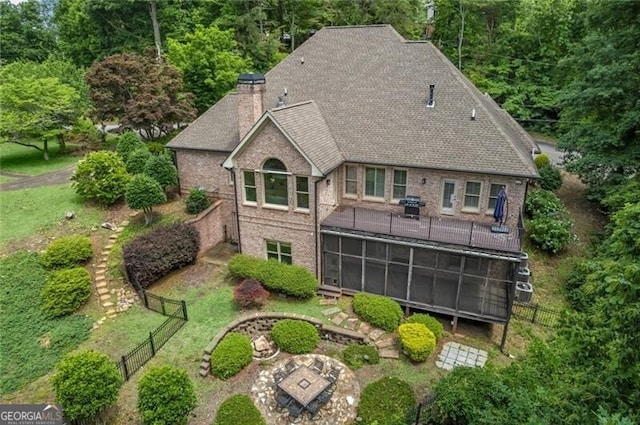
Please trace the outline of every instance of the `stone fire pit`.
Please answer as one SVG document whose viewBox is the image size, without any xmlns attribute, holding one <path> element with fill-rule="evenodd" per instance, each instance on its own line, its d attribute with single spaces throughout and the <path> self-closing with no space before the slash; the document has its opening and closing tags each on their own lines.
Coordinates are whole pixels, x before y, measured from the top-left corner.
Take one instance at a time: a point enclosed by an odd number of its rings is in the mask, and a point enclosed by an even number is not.
<svg viewBox="0 0 640 425">
<path fill-rule="evenodd" d="M 253 352 L 253 356 L 254 360 L 260 361 L 269 360 L 274 358 L 279 354 L 279 349 L 272 340 L 264 335 L 260 335 L 252 340 Z"/>
</svg>

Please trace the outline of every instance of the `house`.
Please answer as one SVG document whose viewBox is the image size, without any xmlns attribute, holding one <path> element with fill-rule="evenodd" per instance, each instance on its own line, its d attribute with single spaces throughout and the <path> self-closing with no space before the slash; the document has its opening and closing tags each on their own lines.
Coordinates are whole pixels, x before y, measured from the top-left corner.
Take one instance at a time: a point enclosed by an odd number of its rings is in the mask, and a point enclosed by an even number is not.
<svg viewBox="0 0 640 425">
<path fill-rule="evenodd" d="M 237 91 L 224 97 L 168 144 L 175 154 L 183 193 L 200 186 L 221 200 L 220 224 L 245 254 L 301 265 L 316 274 L 322 283 L 348 293 L 362 291 L 387 295 L 404 305 L 450 315 L 484 321 L 508 323 L 518 280 L 526 278 L 521 249 L 522 227 L 521 212 L 528 185 L 538 175 L 532 159 L 533 139 L 502 109 L 461 74 L 443 54 L 428 41 L 406 41 L 389 25 L 323 28 L 267 74 L 244 74 L 239 77 Z M 498 202 L 504 218 L 496 225 L 494 211 Z"/>
</svg>

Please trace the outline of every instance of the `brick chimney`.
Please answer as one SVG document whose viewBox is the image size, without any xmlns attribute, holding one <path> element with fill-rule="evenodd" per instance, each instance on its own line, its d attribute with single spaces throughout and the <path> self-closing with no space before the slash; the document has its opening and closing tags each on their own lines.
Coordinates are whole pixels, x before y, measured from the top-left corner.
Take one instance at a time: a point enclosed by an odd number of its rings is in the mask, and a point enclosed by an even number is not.
<svg viewBox="0 0 640 425">
<path fill-rule="evenodd" d="M 264 74 L 240 74 L 238 78 L 237 91 L 238 120 L 239 130 L 239 136 L 241 140 L 261 116 L 264 110 L 264 97 L 266 89 L 266 80 Z"/>
</svg>

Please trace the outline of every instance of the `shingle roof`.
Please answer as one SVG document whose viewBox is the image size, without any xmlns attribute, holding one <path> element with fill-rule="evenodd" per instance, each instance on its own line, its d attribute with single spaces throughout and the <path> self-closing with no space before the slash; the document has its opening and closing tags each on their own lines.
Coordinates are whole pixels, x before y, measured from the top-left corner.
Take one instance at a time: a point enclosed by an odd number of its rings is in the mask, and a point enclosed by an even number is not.
<svg viewBox="0 0 640 425">
<path fill-rule="evenodd" d="M 315 101 L 311 101 L 275 109 L 269 112 L 284 131 L 308 157 L 315 166 L 324 174 L 339 166 L 344 160 L 327 124 L 324 119 Z"/>
<path fill-rule="evenodd" d="M 227 152 L 231 152 L 239 142 L 237 103 L 235 93 L 230 93 L 206 111 L 190 124 L 166 145 L 169 148 L 174 148 L 204 150 Z"/>
<path fill-rule="evenodd" d="M 266 75 L 267 87 L 265 98 L 266 108 L 276 108 L 278 97 L 287 89 L 286 104 L 292 104 L 313 100 L 345 161 L 476 172 L 483 173 L 536 177 L 537 173 L 529 153 L 534 141 L 491 100 L 477 90 L 431 42 L 408 42 L 388 25 L 354 27 L 325 27 L 298 48 Z M 203 146 L 203 142 L 183 133 L 177 143 L 182 147 Z M 430 84 L 435 85 L 435 107 L 429 108 L 426 104 Z M 217 121 L 229 119 L 214 114 L 213 108 L 204 114 Z M 212 146 L 233 146 L 234 140 L 226 140 Z M 202 117 L 189 127 L 201 126 Z M 472 109 L 476 109 L 476 120 L 471 120 Z M 289 113 L 299 119 L 300 115 L 292 109 Z M 287 115 L 288 125 L 296 128 Z M 221 103 L 236 98 L 227 96 Z M 297 137 L 305 137 L 302 129 Z M 335 152 L 325 152 L 333 157 Z"/>
</svg>

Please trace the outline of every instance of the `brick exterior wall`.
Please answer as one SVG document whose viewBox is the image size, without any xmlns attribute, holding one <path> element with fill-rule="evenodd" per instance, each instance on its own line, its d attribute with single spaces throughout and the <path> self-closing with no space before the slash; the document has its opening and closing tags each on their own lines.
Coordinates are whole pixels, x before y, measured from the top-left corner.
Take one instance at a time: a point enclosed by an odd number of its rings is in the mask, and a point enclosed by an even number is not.
<svg viewBox="0 0 640 425">
<path fill-rule="evenodd" d="M 508 200 L 508 217 L 505 224 L 511 227 L 517 227 L 519 211 L 523 208 L 527 184 L 527 180 L 523 178 L 510 177 L 481 174 L 399 167 L 398 169 L 407 171 L 406 194 L 420 196 L 426 205 L 421 211 L 421 215 L 436 217 L 452 217 L 457 219 L 488 223 L 493 223 L 493 211 L 488 209 L 489 192 L 491 184 L 505 184 Z M 339 168 L 338 189 L 339 203 L 343 206 L 350 206 L 397 212 L 403 212 L 403 207 L 398 204 L 398 200 L 392 200 L 393 174 L 394 167 L 372 166 L 385 168 L 385 199 L 373 199 L 364 195 L 364 170 L 367 165 L 359 164 L 349 164 L 357 167 L 357 196 L 344 194 L 345 180 L 345 164 Z M 476 212 L 463 209 L 466 181 L 481 182 L 480 206 Z M 453 214 L 443 214 L 440 209 L 444 180 L 451 180 L 456 182 L 456 199 L 454 206 Z M 423 186 L 422 178 L 426 179 Z"/>
<path fill-rule="evenodd" d="M 268 119 L 252 139 L 236 157 L 235 169 L 238 180 L 240 235 L 242 253 L 266 259 L 266 240 L 272 240 L 291 244 L 293 263 L 305 267 L 315 274 L 315 218 L 314 179 L 311 175 L 311 166 L 297 150 Z M 261 171 L 265 160 L 275 158 L 281 161 L 291 175 L 287 176 L 289 206 L 269 206 L 264 203 L 264 175 Z M 295 199 L 295 175 L 309 177 L 309 207 L 308 211 L 298 210 L 294 207 Z M 257 203 L 244 202 L 244 182 L 243 173 L 245 171 L 255 171 Z"/>
<path fill-rule="evenodd" d="M 222 214 L 224 201 L 218 200 L 195 217 L 187 221 L 187 224 L 193 224 L 198 232 L 200 239 L 200 247 L 198 253 L 198 257 L 204 253 L 229 237 L 228 233 L 228 229 L 225 229 Z"/>
<path fill-rule="evenodd" d="M 264 111 L 264 96 L 266 88 L 266 84 L 258 84 L 254 85 L 248 84 L 237 84 L 237 91 L 238 116 L 239 124 L 239 135 L 241 140 L 259 119 Z"/>
</svg>

